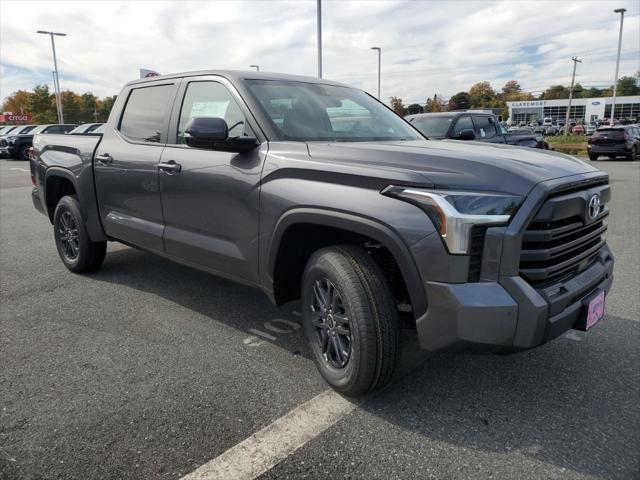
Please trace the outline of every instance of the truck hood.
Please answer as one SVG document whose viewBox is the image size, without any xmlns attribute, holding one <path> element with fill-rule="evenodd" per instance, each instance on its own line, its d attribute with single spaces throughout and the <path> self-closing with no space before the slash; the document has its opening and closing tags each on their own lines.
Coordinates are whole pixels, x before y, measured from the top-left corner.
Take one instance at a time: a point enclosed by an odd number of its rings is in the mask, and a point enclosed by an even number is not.
<svg viewBox="0 0 640 480">
<path fill-rule="evenodd" d="M 392 171 L 412 171 L 417 174 L 416 183 L 420 179 L 434 188 L 457 189 L 502 192 L 525 196 L 536 184 L 547 180 L 599 171 L 586 163 L 576 158 L 548 150 L 514 147 L 507 145 L 465 141 L 440 141 L 420 140 L 416 141 L 380 142 L 308 142 L 308 148 L 310 157 L 356 166 L 387 170 L 392 181 Z"/>
</svg>

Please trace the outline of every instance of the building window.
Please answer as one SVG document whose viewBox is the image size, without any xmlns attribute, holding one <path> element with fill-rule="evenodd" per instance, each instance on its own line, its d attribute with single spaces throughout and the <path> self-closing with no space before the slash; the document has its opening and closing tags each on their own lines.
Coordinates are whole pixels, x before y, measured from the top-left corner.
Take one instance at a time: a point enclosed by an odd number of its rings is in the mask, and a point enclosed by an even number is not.
<svg viewBox="0 0 640 480">
<path fill-rule="evenodd" d="M 640 116 L 640 103 L 627 103 L 625 104 L 616 104 L 615 109 L 615 119 L 624 119 L 637 120 Z M 610 118 L 612 105 L 608 103 L 605 107 L 605 118 Z"/>
</svg>

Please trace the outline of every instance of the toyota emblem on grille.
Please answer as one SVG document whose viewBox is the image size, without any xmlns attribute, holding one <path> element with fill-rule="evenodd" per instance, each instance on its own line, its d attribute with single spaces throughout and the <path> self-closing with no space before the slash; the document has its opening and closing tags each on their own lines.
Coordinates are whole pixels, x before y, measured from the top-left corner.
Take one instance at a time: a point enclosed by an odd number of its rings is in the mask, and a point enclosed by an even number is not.
<svg viewBox="0 0 640 480">
<path fill-rule="evenodd" d="M 591 219 L 594 219 L 599 214 L 601 206 L 601 202 L 599 194 L 595 194 L 590 198 L 588 208 L 588 214 Z"/>
</svg>

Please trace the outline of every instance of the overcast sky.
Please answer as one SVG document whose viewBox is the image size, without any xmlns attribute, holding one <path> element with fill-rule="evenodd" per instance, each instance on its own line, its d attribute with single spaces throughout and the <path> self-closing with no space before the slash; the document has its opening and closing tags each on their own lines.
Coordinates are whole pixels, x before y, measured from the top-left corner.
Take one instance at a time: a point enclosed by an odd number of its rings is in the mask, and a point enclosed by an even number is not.
<svg viewBox="0 0 640 480">
<path fill-rule="evenodd" d="M 585 86 L 605 86 L 613 83 L 620 14 L 613 13 L 613 8 L 626 7 L 620 75 L 631 75 L 640 69 L 640 1 L 579 1 L 337 1 L 323 0 L 323 76 L 376 93 L 377 56 L 370 46 L 382 46 L 382 97 L 399 96 L 407 103 L 422 102 L 435 93 L 448 97 L 485 79 L 498 89 L 509 79 L 518 79 L 524 90 L 536 93 L 552 84 L 570 82 L 573 54 L 584 60 L 578 67 L 577 80 Z M 35 33 L 39 29 L 59 31 L 69 35 L 56 41 L 61 88 L 104 96 L 117 94 L 122 84 L 137 77 L 139 68 L 151 68 L 163 73 L 208 69 L 248 69 L 249 64 L 260 64 L 260 70 L 317 76 L 316 35 L 316 1 L 225 1 L 197 2 L 163 1 L 25 1 L 3 0 L 0 4 L 0 97 L 43 83 L 51 84 L 52 59 L 49 38 Z"/>
</svg>

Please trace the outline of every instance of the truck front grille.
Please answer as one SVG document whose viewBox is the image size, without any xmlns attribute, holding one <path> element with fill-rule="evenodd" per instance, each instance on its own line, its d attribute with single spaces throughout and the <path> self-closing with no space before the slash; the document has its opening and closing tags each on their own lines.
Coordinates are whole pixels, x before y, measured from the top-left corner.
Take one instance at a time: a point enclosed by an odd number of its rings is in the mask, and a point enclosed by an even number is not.
<svg viewBox="0 0 640 480">
<path fill-rule="evenodd" d="M 549 199 L 541 208 L 524 233 L 520 261 L 520 275 L 533 286 L 542 287 L 569 278 L 586 269 L 596 258 L 600 250 L 605 244 L 605 233 L 607 229 L 607 219 L 609 212 L 604 203 L 610 196 L 609 185 L 605 185 L 558 195 Z M 589 201 L 594 195 L 598 195 L 602 202 L 597 214 L 593 220 L 589 214 Z"/>
<path fill-rule="evenodd" d="M 2 139 L 4 140 L 0 140 L 0 147 L 6 147 L 7 145 L 7 144 L 6 140 Z"/>
</svg>

